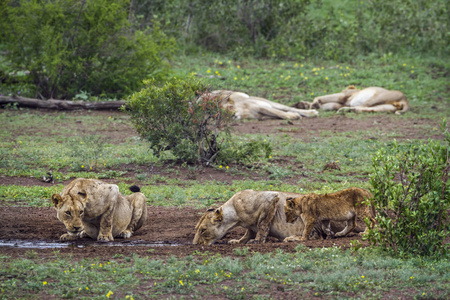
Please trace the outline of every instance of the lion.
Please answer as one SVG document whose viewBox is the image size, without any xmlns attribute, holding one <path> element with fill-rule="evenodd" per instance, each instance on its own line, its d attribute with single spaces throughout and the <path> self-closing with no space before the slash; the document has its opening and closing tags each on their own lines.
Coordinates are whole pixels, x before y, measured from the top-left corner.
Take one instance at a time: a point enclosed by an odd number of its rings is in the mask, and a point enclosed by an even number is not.
<svg viewBox="0 0 450 300">
<path fill-rule="evenodd" d="M 351 85 L 341 92 L 339 93 L 321 96 L 315 98 L 312 103 L 303 102 L 296 103 L 293 107 L 304 109 L 313 109 L 334 110 L 340 112 L 350 111 L 355 112 L 395 112 L 395 114 L 402 114 L 406 112 L 411 108 L 408 101 L 402 92 L 389 90 L 379 87 L 370 87 L 360 90 Z"/>
<path fill-rule="evenodd" d="M 302 117 L 310 117 L 317 116 L 318 112 L 313 109 L 299 109 L 280 104 L 263 98 L 253 96 L 240 92 L 225 90 L 217 90 L 210 93 L 213 97 L 218 97 L 220 101 L 219 104 L 222 108 L 231 110 L 233 112 L 236 119 L 242 119 L 246 118 L 259 120 L 276 119 L 296 120 Z"/>
<path fill-rule="evenodd" d="M 61 235 L 60 240 L 65 241 L 75 240 L 87 236 L 98 241 L 104 242 L 113 241 L 115 237 L 124 238 L 130 238 L 134 232 L 144 225 L 147 219 L 147 207 L 145 194 L 141 193 L 139 187 L 135 186 L 129 187 L 133 194 L 125 197 L 120 193 L 117 185 L 105 183 L 99 180 L 79 178 L 74 180 L 66 186 L 60 194 L 53 194 L 51 199 L 57 212 L 57 217 L 65 226 L 68 233 Z"/>
<path fill-rule="evenodd" d="M 375 224 L 375 211 L 373 207 L 368 205 L 365 201 L 374 197 L 370 192 L 364 189 L 354 187 L 333 193 L 329 194 L 321 195 L 313 193 L 293 198 L 287 199 L 285 205 L 285 214 L 287 222 L 296 222 L 301 218 L 305 224 L 302 236 L 291 236 L 284 239 L 285 242 L 294 241 L 303 241 L 308 240 L 310 234 L 317 221 L 322 222 L 326 225 L 326 231 L 332 235 L 339 237 L 344 236 L 356 228 L 356 218 L 363 220 L 367 217 L 371 223 L 371 229 Z M 345 228 L 341 231 L 335 234 L 331 232 L 330 221 L 346 222 Z M 367 227 L 363 234 L 367 232 Z M 350 226 L 347 224 L 350 220 Z"/>
<path fill-rule="evenodd" d="M 195 228 L 196 232 L 194 237 L 193 244 L 211 245 L 223 237 L 233 228 L 239 226 L 246 228 L 247 230 L 243 237 L 238 240 L 231 240 L 227 243 L 233 244 L 258 243 L 264 243 L 268 236 L 273 236 L 281 241 L 290 236 L 297 235 L 304 231 L 304 225 L 301 217 L 292 222 L 287 222 L 284 210 L 286 198 L 293 197 L 298 197 L 302 194 L 284 192 L 244 190 L 237 193 L 233 196 L 225 203 L 217 209 L 208 209 L 200 219 Z M 321 226 L 316 225 L 312 234 L 312 238 L 325 237 Z M 330 226 L 335 230 L 342 230 L 343 225 L 333 222 Z"/>
</svg>

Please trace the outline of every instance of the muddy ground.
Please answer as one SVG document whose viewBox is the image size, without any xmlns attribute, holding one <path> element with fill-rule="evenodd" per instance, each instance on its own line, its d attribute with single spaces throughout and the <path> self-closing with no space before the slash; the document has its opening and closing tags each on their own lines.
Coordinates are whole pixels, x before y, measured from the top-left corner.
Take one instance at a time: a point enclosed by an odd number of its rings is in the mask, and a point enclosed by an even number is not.
<svg viewBox="0 0 450 300">
<path fill-rule="evenodd" d="M 16 243 L 16 246 L 0 246 L 0 253 L 16 258 L 26 256 L 29 251 L 35 251 L 42 257 L 52 257 L 56 255 L 67 254 L 74 258 L 97 257 L 105 260 L 117 254 L 129 255 L 133 253 L 158 258 L 174 255 L 181 257 L 197 251 L 206 251 L 228 255 L 233 255 L 233 249 L 240 246 L 225 244 L 227 240 L 240 237 L 244 233 L 244 229 L 235 229 L 219 243 L 212 246 L 204 246 L 192 245 L 195 225 L 203 211 L 187 207 L 182 208 L 149 206 L 149 222 L 130 239 L 117 239 L 113 245 L 98 244 L 88 238 L 70 243 L 59 243 L 59 236 L 65 232 L 63 224 L 58 221 L 54 208 L 37 208 L 4 206 L 0 204 L 0 238 L 2 242 Z M 371 114 L 364 118 L 355 119 L 345 115 L 334 115 L 324 118 L 305 118 L 299 121 L 289 122 L 280 120 L 266 121 L 248 121 L 235 123 L 231 130 L 239 134 L 248 133 L 271 134 L 286 134 L 306 142 L 315 137 L 320 137 L 322 131 L 337 132 L 368 131 L 367 139 L 372 138 L 369 130 L 377 130 L 399 140 L 438 138 L 438 130 L 435 137 L 425 134 L 424 128 L 439 128 L 439 121 L 426 119 L 409 119 L 383 114 L 375 115 Z M 182 172 L 183 179 L 193 179 L 201 181 L 214 180 L 230 182 L 234 180 L 249 179 L 244 175 L 235 175 L 210 168 L 199 168 L 196 173 Z M 126 122 L 117 122 L 97 133 L 109 137 L 111 141 L 122 142 L 124 137 L 137 134 Z M 358 240 L 367 245 L 358 235 L 350 235 L 349 237 L 326 240 L 314 240 L 303 243 L 309 247 L 329 247 L 335 245 L 342 247 L 350 247 L 351 240 Z M 251 251 L 268 252 L 280 249 L 289 252 L 295 251 L 296 243 L 282 243 L 270 238 L 267 243 L 258 245 L 246 245 Z M 15 177 L 2 176 L 0 180 L 0 185 L 18 184 L 23 185 L 40 185 L 51 186 L 53 183 L 45 183 L 35 178 Z M 53 248 L 31 248 L 22 247 L 22 241 L 57 243 Z M 82 115 L 92 113 L 104 115 L 106 117 L 122 118 L 122 114 L 115 112 L 92 112 L 78 111 L 65 114 Z M 80 121 L 66 126 L 73 126 L 78 133 L 92 134 L 89 128 Z M 59 112 L 40 110 L 31 110 L 26 113 L 58 115 Z M 164 172 L 164 167 L 146 166 L 149 171 Z M 281 165 L 293 163 L 289 158 L 280 158 L 277 163 Z M 20 134 L 33 134 L 35 129 L 29 127 L 28 132 L 20 132 Z M 131 171 L 136 166 L 128 165 L 123 167 Z M 178 176 L 172 171 L 163 176 Z M 393 137 L 392 132 L 399 133 Z M 176 165 L 172 168 L 183 168 Z M 40 135 L 45 134 L 41 129 Z M 299 179 L 293 178 L 294 182 Z M 48 134 L 52 134 L 49 129 Z"/>
</svg>

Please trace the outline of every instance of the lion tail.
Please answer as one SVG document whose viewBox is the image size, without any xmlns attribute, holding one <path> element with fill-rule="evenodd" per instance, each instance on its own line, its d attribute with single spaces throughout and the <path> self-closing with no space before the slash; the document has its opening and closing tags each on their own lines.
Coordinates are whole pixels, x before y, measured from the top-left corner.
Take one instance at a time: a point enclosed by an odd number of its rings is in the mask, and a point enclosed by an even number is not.
<svg viewBox="0 0 450 300">
<path fill-rule="evenodd" d="M 130 185 L 129 190 L 134 193 L 140 192 L 140 188 L 138 186 L 134 185 L 132 186 L 131 187 Z"/>
</svg>

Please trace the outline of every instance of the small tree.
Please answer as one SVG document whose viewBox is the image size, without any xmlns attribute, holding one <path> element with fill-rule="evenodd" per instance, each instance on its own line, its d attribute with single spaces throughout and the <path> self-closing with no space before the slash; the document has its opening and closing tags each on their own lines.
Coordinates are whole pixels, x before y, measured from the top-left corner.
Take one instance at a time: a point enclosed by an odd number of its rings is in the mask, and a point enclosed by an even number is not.
<svg viewBox="0 0 450 300">
<path fill-rule="evenodd" d="M 232 112 L 222 109 L 219 105 L 219 100 L 210 96 L 206 93 L 206 86 L 199 80 L 193 77 L 183 79 L 173 78 L 163 84 L 159 84 L 154 80 L 148 80 L 144 82 L 145 86 L 142 90 L 131 95 L 126 102 L 132 122 L 140 136 L 148 140 L 154 153 L 159 156 L 162 151 L 171 150 L 175 157 L 187 162 L 208 165 L 214 161 L 221 150 L 221 145 L 229 139 L 228 126 L 232 116 Z"/>
<path fill-rule="evenodd" d="M 94 1 L 78 0 L 61 0 L 49 1 L 27 0 L 8 0 L 0 2 L 0 41 L 4 44 L 6 57 L 10 68 L 16 71 L 22 70 L 30 73 L 26 79 L 36 87 L 34 96 L 44 98 L 70 99 L 83 91 L 105 98 L 118 98 L 126 96 L 139 88 L 143 78 L 156 77 L 163 78 L 169 67 L 167 60 L 174 51 L 174 40 L 168 37 L 160 30 L 157 21 L 144 30 L 135 30 L 133 26 L 129 0 L 98 0 Z"/>
<path fill-rule="evenodd" d="M 444 244 L 444 239 L 448 236 L 449 226 L 447 219 L 450 206 L 450 183 L 449 179 L 450 165 L 449 151 L 450 147 L 450 134 L 446 128 L 446 120 L 441 123 L 441 129 L 445 136 L 445 143 L 429 140 L 428 143 L 418 145 L 410 145 L 402 147 L 395 142 L 391 153 L 384 149 L 379 150 L 373 158 L 373 171 L 369 181 L 373 187 L 374 198 L 373 203 L 378 213 L 376 218 L 379 227 L 369 231 L 368 239 L 373 244 L 378 243 L 384 248 L 402 256 L 410 254 L 429 256 L 444 254 L 448 250 Z"/>
</svg>

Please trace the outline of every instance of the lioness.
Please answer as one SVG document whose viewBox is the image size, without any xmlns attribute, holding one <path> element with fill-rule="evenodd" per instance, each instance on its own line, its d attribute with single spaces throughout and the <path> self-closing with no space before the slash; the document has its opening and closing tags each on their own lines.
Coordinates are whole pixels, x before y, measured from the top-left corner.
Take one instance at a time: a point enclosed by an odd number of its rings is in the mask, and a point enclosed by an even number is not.
<svg viewBox="0 0 450 300">
<path fill-rule="evenodd" d="M 318 220 L 328 225 L 326 230 L 331 231 L 329 221 L 346 221 L 347 223 L 343 230 L 335 234 L 336 237 L 344 236 L 353 230 L 356 226 L 356 216 L 362 220 L 367 216 L 371 223 L 371 227 L 373 228 L 375 221 L 373 217 L 375 214 L 374 208 L 365 203 L 364 201 L 374 196 L 369 191 L 359 188 L 350 188 L 335 193 L 320 195 L 313 193 L 286 200 L 285 207 L 285 213 L 287 222 L 297 222 L 300 216 L 305 224 L 303 236 L 292 236 L 288 237 L 283 241 L 301 241 L 308 240 L 309 236 L 314 225 Z M 352 222 L 349 227 L 348 221 Z"/>
<path fill-rule="evenodd" d="M 65 226 L 68 232 L 59 238 L 63 241 L 73 240 L 88 236 L 101 242 L 113 241 L 115 237 L 129 238 L 137 230 L 144 224 L 147 218 L 147 206 L 145 196 L 136 185 L 129 189 L 134 193 L 126 197 L 121 194 L 117 185 L 105 183 L 99 180 L 79 178 L 74 180 L 66 186 L 60 194 L 53 194 L 51 199 L 57 212 L 57 217 Z"/>
<path fill-rule="evenodd" d="M 318 111 L 311 109 L 306 110 L 294 108 L 271 101 L 263 98 L 251 96 L 244 93 L 225 90 L 218 90 L 211 92 L 211 95 L 220 99 L 219 105 L 223 108 L 229 109 L 234 112 L 234 117 L 237 119 L 241 119 L 248 118 L 261 120 L 270 119 L 281 119 L 294 120 L 302 117 L 307 117 L 318 116 Z"/>
<path fill-rule="evenodd" d="M 234 227 L 239 226 L 246 228 L 247 230 L 243 237 L 238 240 L 230 240 L 229 244 L 243 244 L 249 242 L 255 242 L 264 243 L 269 235 L 277 238 L 281 241 L 287 237 L 300 234 L 304 229 L 303 221 L 299 218 L 295 221 L 288 223 L 286 220 L 284 210 L 287 197 L 298 197 L 302 194 L 293 193 L 266 191 L 243 190 L 237 193 L 225 203 L 217 209 L 210 209 L 204 213 L 195 227 L 196 231 L 193 244 L 199 244 L 210 245 L 220 239 Z M 322 235 L 322 228 L 319 226 L 315 226 L 313 236 Z M 333 230 L 341 230 L 344 226 L 332 223 Z"/>
<path fill-rule="evenodd" d="M 295 108 L 310 109 L 336 110 L 339 112 L 347 111 L 360 112 L 395 112 L 395 114 L 402 114 L 406 112 L 411 108 L 408 101 L 402 92 L 389 90 L 379 87 L 371 87 L 360 90 L 351 85 L 341 92 L 339 93 L 321 96 L 315 98 L 312 103 L 304 102 L 300 102 L 294 105 Z"/>
</svg>

